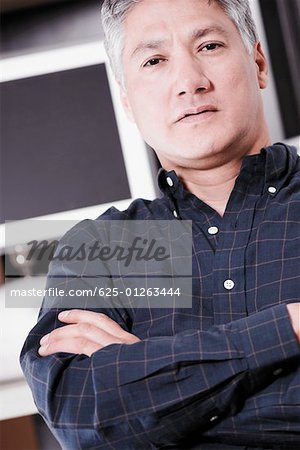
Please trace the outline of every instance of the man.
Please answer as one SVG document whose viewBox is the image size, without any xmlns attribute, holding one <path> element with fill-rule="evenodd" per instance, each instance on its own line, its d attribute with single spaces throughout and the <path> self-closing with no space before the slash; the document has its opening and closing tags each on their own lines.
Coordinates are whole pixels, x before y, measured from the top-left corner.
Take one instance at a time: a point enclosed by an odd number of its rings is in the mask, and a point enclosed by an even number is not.
<svg viewBox="0 0 300 450">
<path fill-rule="evenodd" d="M 101 220 L 193 220 L 193 303 L 190 309 L 110 309 L 61 311 L 59 299 L 53 301 L 56 308 L 42 310 L 39 322 L 29 335 L 22 352 L 21 363 L 40 412 L 65 449 L 147 449 L 162 448 L 191 449 L 276 448 L 297 449 L 300 444 L 300 366 L 299 239 L 300 163 L 295 149 L 281 144 L 272 146 L 264 116 L 260 90 L 267 86 L 267 65 L 251 16 L 246 0 L 105 0 L 102 11 L 107 50 L 120 87 L 122 101 L 129 118 L 135 121 L 144 138 L 155 150 L 164 169 L 158 174 L 163 197 L 154 201 L 136 200 L 124 213 L 111 208 L 101 219 L 80 223 L 62 239 L 60 246 L 74 243 L 78 239 L 98 240 Z M 54 276 L 81 275 L 81 268 L 66 267 L 56 261 L 51 264 L 48 286 L 52 285 Z"/>
</svg>

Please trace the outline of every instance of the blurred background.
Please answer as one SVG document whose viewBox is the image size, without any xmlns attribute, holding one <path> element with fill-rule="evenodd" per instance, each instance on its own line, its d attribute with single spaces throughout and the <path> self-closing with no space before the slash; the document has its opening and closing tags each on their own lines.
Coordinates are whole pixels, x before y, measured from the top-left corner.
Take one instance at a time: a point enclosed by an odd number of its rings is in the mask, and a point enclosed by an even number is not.
<svg viewBox="0 0 300 450">
<path fill-rule="evenodd" d="M 1 175 L 0 222 L 0 306 L 2 336 L 1 349 L 0 404 L 1 449 L 39 450 L 60 448 L 47 429 L 36 410 L 18 364 L 18 357 L 25 337 L 36 321 L 41 298 L 35 298 L 35 304 L 24 304 L 22 308 L 13 307 L 7 295 L 7 287 L 14 286 L 25 289 L 32 284 L 32 276 L 35 286 L 44 286 L 47 263 L 26 262 L 26 249 L 24 245 L 30 239 L 29 226 L 22 226 L 22 220 L 41 220 L 54 225 L 42 227 L 40 239 L 59 238 L 64 231 L 70 227 L 69 220 L 77 221 L 89 217 L 94 219 L 111 205 L 123 209 L 136 197 L 153 198 L 158 194 L 155 181 L 158 163 L 151 149 L 147 147 L 133 126 L 128 123 L 120 106 L 116 87 L 103 50 L 100 16 L 101 0 L 1 0 Z M 300 8 L 298 0 L 249 0 L 270 65 L 270 81 L 268 89 L 263 92 L 264 103 L 273 142 L 283 141 L 299 147 L 300 123 L 300 52 L 299 48 Z M 6 244 L 4 240 L 4 221 L 9 221 L 7 226 Z M 56 227 L 57 222 L 63 225 L 61 229 Z M 16 223 L 21 223 L 21 227 L 15 228 Z"/>
</svg>

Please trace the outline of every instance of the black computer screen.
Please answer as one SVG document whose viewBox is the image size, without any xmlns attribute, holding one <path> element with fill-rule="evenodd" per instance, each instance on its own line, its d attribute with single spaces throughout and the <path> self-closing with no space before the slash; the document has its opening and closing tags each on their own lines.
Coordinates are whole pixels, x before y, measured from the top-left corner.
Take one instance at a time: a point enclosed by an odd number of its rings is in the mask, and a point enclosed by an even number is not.
<svg viewBox="0 0 300 450">
<path fill-rule="evenodd" d="M 3 203 L 1 209 L 1 221 L 21 219 L 59 212 L 130 198 L 130 193 L 105 65 L 105 63 L 10 81 L 1 83 L 1 165 L 1 186 Z"/>
</svg>

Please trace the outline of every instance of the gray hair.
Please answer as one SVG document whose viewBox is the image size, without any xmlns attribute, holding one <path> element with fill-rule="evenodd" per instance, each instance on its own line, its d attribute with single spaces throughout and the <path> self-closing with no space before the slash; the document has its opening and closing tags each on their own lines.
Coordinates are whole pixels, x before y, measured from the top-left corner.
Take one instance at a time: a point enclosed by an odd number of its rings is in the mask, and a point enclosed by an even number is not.
<svg viewBox="0 0 300 450">
<path fill-rule="evenodd" d="M 118 81 L 122 81 L 123 77 L 122 64 L 122 55 L 124 43 L 124 33 L 122 25 L 132 7 L 143 0 L 104 0 L 101 11 L 102 22 L 104 33 L 104 45 L 110 61 L 113 72 Z M 247 51 L 251 54 L 254 45 L 258 40 L 258 35 L 254 21 L 251 12 L 248 0 L 207 0 L 209 4 L 213 2 L 217 2 L 227 15 L 231 19 L 238 29 Z"/>
</svg>

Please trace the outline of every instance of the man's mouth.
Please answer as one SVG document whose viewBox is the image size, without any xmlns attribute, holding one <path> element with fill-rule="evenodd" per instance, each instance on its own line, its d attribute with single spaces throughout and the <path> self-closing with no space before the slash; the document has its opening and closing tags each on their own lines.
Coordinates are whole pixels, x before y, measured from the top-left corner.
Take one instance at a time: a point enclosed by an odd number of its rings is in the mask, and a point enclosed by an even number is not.
<svg viewBox="0 0 300 450">
<path fill-rule="evenodd" d="M 176 122 L 184 121 L 187 122 L 194 122 L 208 116 L 212 115 L 212 113 L 217 111 L 217 108 L 212 105 L 205 105 L 195 108 L 190 108 L 184 111 L 178 115 Z M 202 116 L 201 118 L 198 116 Z"/>
</svg>

